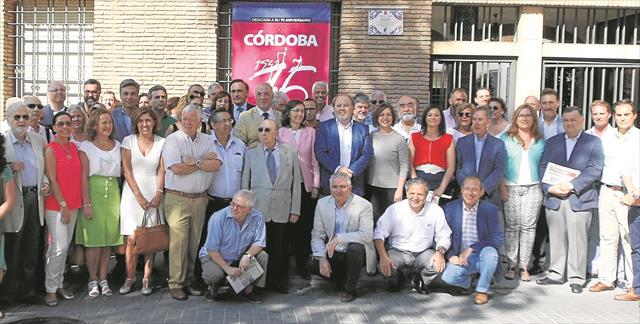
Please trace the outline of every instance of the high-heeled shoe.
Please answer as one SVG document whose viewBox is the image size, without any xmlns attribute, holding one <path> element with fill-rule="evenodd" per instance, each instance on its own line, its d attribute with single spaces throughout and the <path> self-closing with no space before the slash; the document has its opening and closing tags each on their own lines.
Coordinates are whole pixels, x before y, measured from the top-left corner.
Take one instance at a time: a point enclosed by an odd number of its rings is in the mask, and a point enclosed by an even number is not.
<svg viewBox="0 0 640 324">
<path fill-rule="evenodd" d="M 146 278 L 142 279 L 142 284 L 141 293 L 144 295 L 148 295 L 152 294 L 153 289 L 152 288 L 150 285 L 150 280 L 151 279 Z"/>
<path fill-rule="evenodd" d="M 127 294 L 131 291 L 132 287 L 136 280 L 135 278 L 131 279 L 126 279 L 124 284 L 123 285 L 119 290 L 119 293 L 123 295 L 126 294 Z"/>
</svg>

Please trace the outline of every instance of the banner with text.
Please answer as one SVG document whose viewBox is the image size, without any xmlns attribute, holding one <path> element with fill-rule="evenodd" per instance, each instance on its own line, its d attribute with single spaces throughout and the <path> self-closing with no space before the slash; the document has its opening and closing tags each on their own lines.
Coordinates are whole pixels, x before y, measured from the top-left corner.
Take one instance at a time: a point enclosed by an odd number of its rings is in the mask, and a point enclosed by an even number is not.
<svg viewBox="0 0 640 324">
<path fill-rule="evenodd" d="M 254 104 L 253 91 L 258 83 L 268 82 L 274 89 L 285 92 L 290 99 L 303 99 L 312 95 L 311 86 L 316 81 L 329 81 L 330 20 L 330 8 L 328 3 L 280 3 L 234 2 L 232 18 L 232 75 L 234 79 L 244 79 L 251 88 L 248 101 Z"/>
</svg>

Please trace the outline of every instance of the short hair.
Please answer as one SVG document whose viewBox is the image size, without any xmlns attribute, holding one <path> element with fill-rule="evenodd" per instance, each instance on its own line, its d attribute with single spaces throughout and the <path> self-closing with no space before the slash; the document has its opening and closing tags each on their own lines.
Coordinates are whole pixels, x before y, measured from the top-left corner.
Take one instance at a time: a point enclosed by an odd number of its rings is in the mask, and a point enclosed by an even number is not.
<svg viewBox="0 0 640 324">
<path fill-rule="evenodd" d="M 245 90 L 248 94 L 249 92 L 249 85 L 242 79 L 235 79 L 231 81 L 229 87 L 230 87 L 229 90 L 233 85 L 233 84 L 237 83 L 241 83 L 245 86 Z"/>
<path fill-rule="evenodd" d="M 150 96 L 146 93 L 142 92 L 144 93 L 139 93 L 139 98 L 144 97 L 150 98 Z"/>
<path fill-rule="evenodd" d="M 405 192 L 408 191 L 409 188 L 414 185 L 423 185 L 426 189 L 427 193 L 429 190 L 428 184 L 424 179 L 417 177 L 415 178 L 411 178 L 406 181 L 404 186 L 405 190 Z"/>
<path fill-rule="evenodd" d="M 313 102 L 316 108 L 316 110 L 320 109 L 320 107 L 318 107 L 318 105 L 317 101 L 316 101 L 312 98 L 309 97 L 303 100 L 305 101 L 302 102 Z"/>
<path fill-rule="evenodd" d="M 113 120 L 111 113 L 107 110 L 103 108 L 98 108 L 91 111 L 90 115 L 89 120 L 86 125 L 85 132 L 87 135 L 89 140 L 92 141 L 96 138 L 97 134 L 96 127 L 100 117 L 103 115 L 108 115 Z M 114 126 L 110 135 L 109 134 L 109 139 L 115 140 L 116 130 Z"/>
<path fill-rule="evenodd" d="M 165 87 L 161 85 L 155 85 L 149 89 L 147 94 L 149 98 L 152 98 L 152 93 L 156 91 L 162 90 L 165 94 L 165 96 L 167 95 L 167 91 Z"/>
<path fill-rule="evenodd" d="M 491 117 L 491 111 L 487 105 L 483 105 L 476 107 L 472 114 L 472 118 L 477 112 L 483 111 L 486 115 L 487 119 L 490 119 Z"/>
<path fill-rule="evenodd" d="M 591 103 L 590 108 L 591 109 L 595 106 L 603 106 L 606 108 L 607 112 L 611 113 L 611 107 L 608 102 L 607 102 L 603 100 L 596 100 Z"/>
<path fill-rule="evenodd" d="M 214 123 L 219 121 L 218 116 L 219 114 L 224 113 L 231 115 L 228 110 L 223 109 L 219 108 L 212 111 L 209 117 L 208 122 L 210 125 Z"/>
<path fill-rule="evenodd" d="M 458 92 L 462 92 L 463 93 L 468 97 L 467 90 L 464 88 L 454 88 L 450 93 L 449 98 L 453 98 L 454 94 Z"/>
<path fill-rule="evenodd" d="M 563 115 L 567 113 L 576 112 L 578 112 L 580 116 L 584 116 L 583 115 L 582 109 L 581 109 L 577 106 L 568 106 L 563 109 L 562 114 Z"/>
<path fill-rule="evenodd" d="M 275 102 L 280 99 L 283 98 L 287 99 L 285 100 L 288 101 L 289 101 L 289 99 L 285 92 L 279 91 L 274 91 L 273 94 L 273 102 Z"/>
<path fill-rule="evenodd" d="M 55 84 L 57 83 L 62 85 L 65 91 L 67 90 L 67 88 L 65 84 L 61 81 L 52 81 L 48 86 L 47 90 L 50 91 L 51 91 L 54 85 Z"/>
<path fill-rule="evenodd" d="M 202 85 L 195 83 L 197 84 L 193 84 L 188 87 L 187 92 L 190 92 L 192 88 L 197 87 L 199 87 L 203 89 L 204 92 L 204 87 Z"/>
<path fill-rule="evenodd" d="M 462 184 L 463 187 L 465 182 L 473 180 L 478 182 L 480 186 L 480 188 L 484 190 L 484 187 L 482 181 L 478 176 L 473 175 L 465 177 Z"/>
<path fill-rule="evenodd" d="M 54 115 L 52 121 L 52 125 L 55 125 L 57 120 L 62 116 L 66 116 L 70 118 L 68 119 L 71 119 L 71 115 L 66 111 L 62 111 L 55 114 Z"/>
<path fill-rule="evenodd" d="M 343 172 L 337 172 L 332 175 L 331 176 L 329 180 L 330 185 L 334 183 L 338 180 L 346 180 L 347 184 L 350 185 L 352 184 L 351 179 L 351 177 L 347 174 Z"/>
<path fill-rule="evenodd" d="M 12 117 L 18 109 L 24 107 L 28 109 L 28 108 L 22 100 L 18 100 L 11 102 L 8 106 L 6 112 L 7 117 Z"/>
<path fill-rule="evenodd" d="M 282 114 L 282 122 L 281 120 L 282 127 L 290 127 L 291 125 L 290 115 L 290 111 L 296 107 L 296 106 L 301 105 L 303 106 L 304 115 L 303 117 L 303 121 L 306 119 L 306 112 L 304 109 L 304 105 L 302 101 L 298 100 L 290 100 L 286 105 L 284 110 Z M 301 127 L 305 127 L 303 122 L 301 126 Z"/>
<path fill-rule="evenodd" d="M 424 110 L 420 120 L 423 127 L 422 128 L 422 135 L 426 134 L 427 130 L 427 125 L 426 120 L 427 116 L 430 111 L 435 109 L 439 111 L 441 117 L 440 122 L 438 127 L 438 131 L 439 135 L 440 135 L 444 134 L 446 130 L 446 126 L 445 117 L 442 108 L 436 105 L 431 105 Z"/>
<path fill-rule="evenodd" d="M 67 111 L 70 115 L 75 113 L 78 112 L 82 115 L 84 125 L 83 125 L 82 129 L 83 133 L 85 131 L 85 127 L 88 121 L 88 117 L 86 113 L 83 108 L 83 107 L 77 104 L 73 104 L 67 108 Z"/>
<path fill-rule="evenodd" d="M 222 98 L 226 97 L 228 98 L 229 108 L 230 106 L 231 108 L 233 103 L 231 95 L 227 92 L 223 90 L 223 91 L 218 92 L 212 99 L 211 102 L 211 106 L 212 106 L 214 110 L 216 106 L 216 101 Z"/>
<path fill-rule="evenodd" d="M 152 134 L 154 135 L 158 135 L 159 131 L 158 129 L 157 116 L 152 108 L 145 107 L 136 110 L 133 115 L 132 124 L 131 130 L 133 134 L 137 135 L 139 134 L 139 130 L 137 126 L 138 123 L 143 115 L 148 114 L 149 114 L 152 119 L 154 123 L 154 127 L 152 129 Z"/>
<path fill-rule="evenodd" d="M 202 119 L 202 117 L 199 105 L 195 104 L 189 104 L 185 106 L 180 115 L 184 115 L 184 113 L 195 112 L 196 112 L 198 116 Z"/>
<path fill-rule="evenodd" d="M 130 86 L 134 86 L 137 89 L 138 93 L 140 89 L 140 85 L 134 80 L 132 79 L 125 79 L 120 83 L 119 90 L 121 94 L 122 92 L 122 90 L 126 87 Z"/>
<path fill-rule="evenodd" d="M 340 97 L 346 97 L 350 101 L 352 108 L 354 105 L 354 103 L 352 97 L 345 93 L 340 93 L 335 96 L 334 96 L 332 101 L 332 105 L 335 106 L 336 99 Z"/>
<path fill-rule="evenodd" d="M 371 93 L 370 97 L 373 97 L 377 95 L 381 95 L 382 96 L 384 101 L 386 101 L 387 97 L 386 99 L 386 94 L 383 92 L 379 90 L 375 90 Z"/>
<path fill-rule="evenodd" d="M 326 82 L 322 81 L 317 81 L 313 83 L 312 88 L 312 92 L 315 92 L 317 88 L 322 86 L 328 89 L 328 84 Z"/>
<path fill-rule="evenodd" d="M 371 103 L 370 101 L 370 97 L 365 94 L 361 93 L 357 93 L 352 99 L 352 100 L 354 103 L 354 105 L 358 103 L 364 103 L 368 105 L 372 104 Z"/>
<path fill-rule="evenodd" d="M 98 87 L 98 90 L 101 91 L 101 84 L 98 80 L 94 79 L 88 79 L 83 83 L 83 87 L 90 84 L 99 86 Z"/>
<path fill-rule="evenodd" d="M 553 89 L 549 88 L 546 88 L 541 91 L 540 98 L 541 98 L 546 95 L 552 95 L 557 99 L 555 100 L 559 100 L 559 95 L 557 91 Z"/>
<path fill-rule="evenodd" d="M 378 121 L 379 118 L 382 113 L 385 109 L 389 109 L 391 111 L 392 121 L 392 126 L 395 125 L 398 118 L 395 110 L 392 105 L 386 102 L 384 102 L 372 112 L 372 123 L 374 127 L 378 127 L 379 126 Z"/>
<path fill-rule="evenodd" d="M 234 202 L 237 198 L 242 198 L 240 197 L 247 199 L 250 205 L 250 207 L 254 207 L 255 205 L 255 194 L 251 191 L 246 189 L 242 189 L 238 191 L 233 195 L 233 198 Z"/>
<path fill-rule="evenodd" d="M 113 95 L 115 97 L 116 94 L 114 92 L 110 90 L 105 90 L 107 91 L 101 92 L 101 96 L 109 95 Z"/>
<path fill-rule="evenodd" d="M 624 99 L 617 101 L 614 105 L 614 110 L 615 112 L 615 108 L 622 105 L 627 105 L 631 106 L 632 110 L 632 114 L 636 115 L 637 113 L 637 107 L 633 101 L 628 99 Z"/>
<path fill-rule="evenodd" d="M 477 96 L 478 92 L 482 90 L 485 90 L 489 92 L 491 96 L 491 90 L 487 87 L 480 87 L 478 88 L 477 88 L 475 92 L 475 96 Z"/>
<path fill-rule="evenodd" d="M 502 98 L 496 97 L 492 97 L 489 101 L 489 103 L 494 102 L 498 102 L 501 106 L 504 113 L 503 116 L 503 118 L 508 120 L 508 110 L 506 104 L 506 103 Z"/>
<path fill-rule="evenodd" d="M 222 85 L 218 82 L 216 81 L 214 81 L 208 86 L 207 90 L 207 94 L 210 95 L 214 94 L 214 89 L 217 87 L 221 87 L 222 89 Z"/>
</svg>

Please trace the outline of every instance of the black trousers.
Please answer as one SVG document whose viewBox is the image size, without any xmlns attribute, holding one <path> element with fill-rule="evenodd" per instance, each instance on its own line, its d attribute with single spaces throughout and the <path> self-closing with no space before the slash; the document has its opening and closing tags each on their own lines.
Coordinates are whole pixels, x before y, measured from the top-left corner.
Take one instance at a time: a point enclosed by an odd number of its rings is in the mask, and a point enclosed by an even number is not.
<svg viewBox="0 0 640 324">
<path fill-rule="evenodd" d="M 277 223 L 270 221 L 266 223 L 266 236 L 267 242 L 266 251 L 269 256 L 269 261 L 267 267 L 267 272 L 266 285 L 269 287 L 275 287 L 286 286 L 288 283 L 288 271 L 289 267 L 288 246 L 289 239 L 287 233 L 288 223 Z"/>
<path fill-rule="evenodd" d="M 376 225 L 378 220 L 388 207 L 394 203 L 395 188 L 385 188 L 368 185 L 367 188 L 368 199 L 371 203 L 373 208 L 373 212 L 374 228 Z"/>
<path fill-rule="evenodd" d="M 327 258 L 331 267 L 331 275 L 329 279 L 336 283 L 338 290 L 344 290 L 352 293 L 356 291 L 357 285 L 362 268 L 366 265 L 366 258 L 364 246 L 358 243 L 350 243 L 346 252 L 335 252 L 332 258 Z M 313 274 L 320 275 L 319 266 L 319 261 L 311 258 L 308 264 L 308 271 Z"/>
<path fill-rule="evenodd" d="M 548 239 L 549 235 L 548 226 L 545 214 L 545 210 L 544 206 L 540 209 L 540 213 L 536 227 L 535 239 L 534 240 L 532 254 L 533 254 L 532 263 L 531 267 L 537 267 L 544 268 L 544 265 L 540 263 L 542 257 L 545 252 L 545 244 Z M 549 257 L 547 253 L 545 257 L 547 261 Z"/>
<path fill-rule="evenodd" d="M 209 196 L 209 200 L 206 209 L 205 215 L 205 219 L 199 244 L 199 247 L 203 246 L 206 240 L 208 232 L 208 224 L 211 217 L 215 212 L 220 210 L 228 206 L 231 202 L 231 198 L 228 199 Z M 204 285 L 204 282 L 202 280 L 202 266 L 199 256 L 195 262 L 194 269 L 193 282 L 192 284 L 200 285 Z"/>
<path fill-rule="evenodd" d="M 297 223 L 293 224 L 289 223 L 288 226 L 289 236 L 294 250 L 296 263 L 297 274 L 302 275 L 307 273 L 306 264 L 311 253 L 311 231 L 313 227 L 315 208 L 318 200 L 311 197 L 310 193 L 305 191 L 304 184 L 302 184 L 301 197 L 301 214 Z"/>
<path fill-rule="evenodd" d="M 24 217 L 23 224 L 21 230 L 15 233 L 5 233 L 5 257 L 7 266 L 7 270 L 1 287 L 4 294 L 20 297 L 33 293 L 36 288 L 43 287 L 44 283 L 44 245 L 43 228 L 40 224 L 38 206 L 38 187 L 23 187 L 23 195 Z"/>
</svg>

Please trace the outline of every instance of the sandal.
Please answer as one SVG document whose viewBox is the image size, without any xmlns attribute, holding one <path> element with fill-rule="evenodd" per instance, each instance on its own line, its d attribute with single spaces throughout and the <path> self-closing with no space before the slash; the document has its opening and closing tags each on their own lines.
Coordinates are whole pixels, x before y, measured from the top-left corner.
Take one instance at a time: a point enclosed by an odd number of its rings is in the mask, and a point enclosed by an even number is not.
<svg viewBox="0 0 640 324">
<path fill-rule="evenodd" d="M 101 294 L 107 296 L 112 296 L 113 294 L 112 290 L 109 288 L 107 280 L 103 280 L 99 282 L 99 285 L 101 289 Z"/>
<path fill-rule="evenodd" d="M 119 293 L 123 295 L 126 294 L 128 294 L 131 290 L 133 285 L 136 281 L 136 278 L 132 278 L 134 279 L 126 279 L 124 285 L 119 289 Z"/>
<path fill-rule="evenodd" d="M 89 297 L 93 298 L 97 298 L 100 294 L 100 291 L 98 287 L 98 281 L 92 280 L 94 281 L 89 281 L 88 286 L 89 294 L 88 292 Z"/>
<path fill-rule="evenodd" d="M 144 295 L 150 295 L 152 292 L 153 291 L 151 286 L 150 285 L 150 279 L 146 278 L 142 280 L 142 286 L 141 293 Z"/>
</svg>

